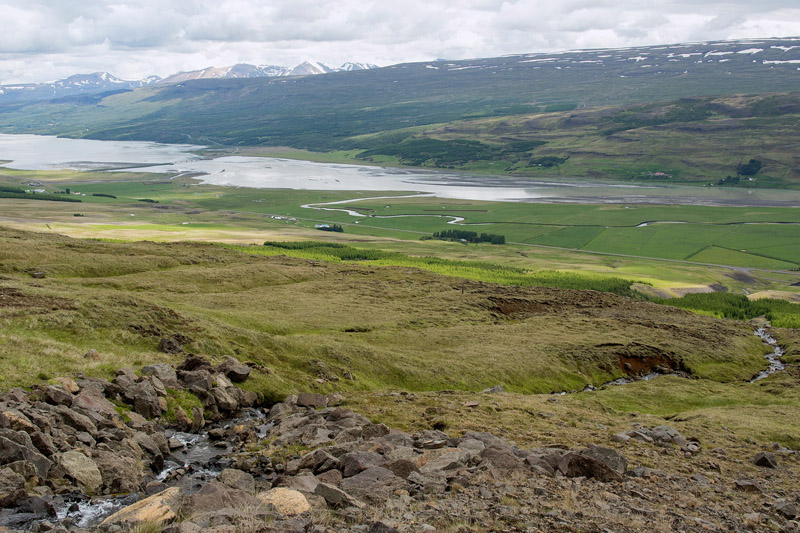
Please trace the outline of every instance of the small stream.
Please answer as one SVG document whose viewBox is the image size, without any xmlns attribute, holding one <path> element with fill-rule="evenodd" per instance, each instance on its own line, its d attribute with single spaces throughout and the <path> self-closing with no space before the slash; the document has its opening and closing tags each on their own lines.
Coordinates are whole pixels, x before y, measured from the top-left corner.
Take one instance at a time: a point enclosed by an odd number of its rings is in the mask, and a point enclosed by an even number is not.
<svg viewBox="0 0 800 533">
<path fill-rule="evenodd" d="M 770 335 L 766 325 L 754 331 L 757 336 L 773 350 L 765 356 L 769 364 L 768 368 L 758 373 L 750 382 L 753 383 L 785 369 L 785 366 L 781 359 L 785 352 L 784 348 L 778 345 L 777 339 Z"/>
<path fill-rule="evenodd" d="M 434 197 L 434 194 L 413 194 L 415 195 L 391 196 L 384 196 L 364 198 L 357 198 L 345 200 L 320 203 L 305 204 L 300 206 L 302 208 L 329 211 L 337 211 L 344 212 L 353 217 L 372 218 L 384 219 L 391 218 L 422 217 L 428 217 L 445 218 L 449 219 L 447 224 L 461 224 L 466 218 L 452 215 L 430 214 L 411 214 L 389 215 L 381 215 L 365 214 L 355 210 L 343 208 L 323 207 L 340 204 L 348 204 L 361 201 L 406 198 Z M 474 225 L 483 225 L 481 224 L 471 224 Z"/>
</svg>

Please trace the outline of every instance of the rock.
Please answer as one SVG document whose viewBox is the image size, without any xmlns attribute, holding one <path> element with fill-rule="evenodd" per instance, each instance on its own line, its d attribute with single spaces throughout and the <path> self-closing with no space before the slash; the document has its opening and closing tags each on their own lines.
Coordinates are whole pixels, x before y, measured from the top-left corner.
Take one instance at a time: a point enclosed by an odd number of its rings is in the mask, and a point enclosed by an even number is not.
<svg viewBox="0 0 800 533">
<path fill-rule="evenodd" d="M 306 513 L 310 513 L 312 509 L 310 504 L 303 494 L 295 490 L 284 488 L 274 488 L 265 492 L 259 493 L 256 497 L 264 504 L 273 506 L 275 510 L 281 518 L 297 516 Z"/>
<path fill-rule="evenodd" d="M 365 507 L 364 503 L 351 496 L 341 489 L 325 483 L 318 483 L 318 484 L 313 494 L 323 497 L 328 504 L 334 507 L 355 507 L 361 509 Z"/>
<path fill-rule="evenodd" d="M 140 462 L 130 457 L 120 455 L 104 450 L 94 450 L 92 458 L 95 462 L 102 476 L 104 486 L 112 493 L 134 493 L 140 491 L 142 487 L 142 466 Z"/>
<path fill-rule="evenodd" d="M 343 455 L 340 459 L 342 473 L 344 478 L 348 478 L 356 475 L 369 468 L 383 465 L 386 461 L 384 457 L 374 452 L 354 452 Z"/>
<path fill-rule="evenodd" d="M 52 386 L 47 386 L 43 389 L 45 396 L 45 400 L 49 403 L 55 405 L 64 405 L 68 407 L 72 405 L 73 401 L 73 397 L 72 394 L 60 387 Z"/>
<path fill-rule="evenodd" d="M 184 371 L 179 371 L 177 375 L 181 383 L 192 392 L 207 392 L 212 388 L 213 380 L 210 372 L 204 369 L 198 369 L 200 370 Z"/>
<path fill-rule="evenodd" d="M 134 410 L 139 414 L 146 418 L 152 418 L 159 417 L 162 413 L 158 398 L 159 397 L 151 382 L 147 381 L 143 381 L 133 386 L 134 404 Z"/>
<path fill-rule="evenodd" d="M 43 271 L 32 271 L 34 272 L 30 272 L 30 277 L 34 279 L 43 279 L 46 277 L 46 273 Z"/>
<path fill-rule="evenodd" d="M 364 496 L 372 496 L 378 487 L 391 483 L 399 480 L 391 470 L 375 466 L 367 469 L 351 477 L 343 479 L 340 485 L 341 489 L 349 493 Z"/>
<path fill-rule="evenodd" d="M 627 460 L 620 454 L 614 450 L 597 446 L 594 446 L 588 449 L 577 452 L 569 452 L 563 455 L 559 461 L 558 468 L 565 477 L 581 477 L 594 478 L 602 482 L 621 481 L 627 467 Z"/>
<path fill-rule="evenodd" d="M 74 380 L 68 377 L 57 377 L 53 380 L 58 383 L 67 391 L 73 394 L 79 393 L 80 388 Z"/>
<path fill-rule="evenodd" d="M 332 469 L 336 469 L 340 468 L 340 460 L 333 456 L 323 449 L 318 449 L 302 457 L 298 466 L 300 470 L 306 469 L 310 470 L 316 474 L 322 473 Z"/>
<path fill-rule="evenodd" d="M 175 410 L 175 423 L 177 427 L 180 431 L 187 431 L 191 429 L 192 425 L 192 421 L 182 407 L 178 406 Z"/>
<path fill-rule="evenodd" d="M 443 473 L 435 472 L 430 472 L 427 474 L 422 474 L 415 472 L 411 472 L 406 480 L 424 492 L 429 493 L 444 493 L 447 487 L 447 480 Z"/>
<path fill-rule="evenodd" d="M 407 479 L 412 472 L 420 473 L 419 469 L 412 461 L 405 459 L 398 459 L 384 465 L 383 466 L 394 473 L 398 477 L 402 479 Z"/>
<path fill-rule="evenodd" d="M 754 464 L 758 466 L 769 468 L 773 469 L 778 467 L 777 460 L 775 456 L 772 452 L 760 452 L 755 455 L 753 460 Z"/>
<path fill-rule="evenodd" d="M 209 372 L 213 371 L 213 366 L 209 362 L 203 358 L 195 355 L 190 355 L 175 369 L 178 371 L 188 371 L 205 370 Z"/>
<path fill-rule="evenodd" d="M 331 469 L 324 472 L 315 476 L 318 481 L 324 483 L 337 486 L 340 484 L 343 478 L 341 471 L 335 469 Z"/>
<path fill-rule="evenodd" d="M 255 493 L 255 481 L 252 475 L 241 470 L 228 468 L 223 470 L 216 478 L 218 481 L 230 487 L 241 490 L 248 493 Z"/>
<path fill-rule="evenodd" d="M 73 407 L 83 409 L 87 411 L 99 413 L 108 418 L 114 418 L 119 416 L 113 404 L 105 398 L 101 389 L 96 387 L 84 387 L 78 395 L 74 399 L 72 403 Z"/>
<path fill-rule="evenodd" d="M 10 468 L 7 467 L 0 470 L 0 505 L 11 495 L 25 486 L 26 479 L 21 475 Z"/>
<path fill-rule="evenodd" d="M 183 348 L 178 340 L 173 337 L 164 336 L 160 340 L 158 346 L 158 350 L 164 353 L 174 354 L 178 354 L 183 353 Z"/>
<path fill-rule="evenodd" d="M 745 492 L 756 493 L 763 493 L 764 491 L 758 482 L 754 480 L 748 479 L 739 479 L 734 482 L 734 487 L 738 490 Z"/>
<path fill-rule="evenodd" d="M 182 498 L 182 490 L 176 486 L 146 498 L 119 511 L 108 517 L 101 523 L 101 527 L 108 527 L 114 525 L 120 525 L 129 527 L 144 524 L 162 525 L 172 521 L 177 518 Z"/>
<path fill-rule="evenodd" d="M 368 533 L 399 533 L 398 529 L 389 524 L 384 521 L 378 521 L 372 523 L 368 529 Z"/>
<path fill-rule="evenodd" d="M 43 479 L 47 478 L 52 462 L 43 455 L 36 449 L 27 433 L 18 432 L 15 436 L 13 430 L 1 430 L 3 435 L 0 438 L 0 464 L 6 464 L 22 460 L 26 460 L 35 465 L 39 477 Z"/>
<path fill-rule="evenodd" d="M 222 411 L 230 413 L 235 412 L 238 408 L 238 403 L 223 387 L 216 387 L 211 390 L 211 394 L 215 400 L 217 407 Z"/>
<path fill-rule="evenodd" d="M 794 520 L 800 516 L 800 512 L 797 504 L 790 502 L 781 502 L 776 505 L 776 511 L 785 518 L 789 520 Z"/>
<path fill-rule="evenodd" d="M 247 507 L 256 507 L 261 503 L 254 496 L 244 491 L 230 487 L 218 481 L 214 480 L 203 486 L 198 492 L 187 498 L 185 503 L 187 512 L 202 513 L 207 513 L 217 511 L 226 508 L 240 509 Z"/>
<path fill-rule="evenodd" d="M 83 431 L 92 435 L 97 435 L 97 428 L 90 418 L 71 409 L 64 406 L 55 406 L 55 412 L 63 423 L 79 431 Z"/>
<path fill-rule="evenodd" d="M 251 371 L 250 367 L 241 363 L 236 359 L 232 357 L 228 357 L 217 367 L 217 371 L 223 374 L 236 383 L 243 382 L 247 379 Z"/>
<path fill-rule="evenodd" d="M 282 476 L 277 478 L 273 483 L 273 487 L 284 487 L 310 494 L 314 494 L 320 482 L 316 477 L 307 473 L 301 473 L 295 476 Z"/>
<path fill-rule="evenodd" d="M 101 473 L 96 463 L 91 459 L 82 453 L 75 451 L 70 451 L 63 453 L 60 457 L 59 462 L 69 476 L 79 483 L 90 493 L 94 493 L 103 485 L 103 479 Z"/>
<path fill-rule="evenodd" d="M 180 387 L 177 377 L 176 371 L 170 365 L 163 363 L 144 366 L 141 371 L 143 376 L 155 376 L 162 382 L 165 387 L 173 389 L 179 389 Z"/>
<path fill-rule="evenodd" d="M 102 359 L 101 355 L 99 353 L 96 349 L 90 349 L 85 353 L 84 358 L 89 360 L 98 361 Z"/>
<path fill-rule="evenodd" d="M 301 407 L 318 408 L 323 408 L 327 406 L 327 401 L 325 397 L 321 394 L 305 392 L 298 394 L 296 404 Z"/>
<path fill-rule="evenodd" d="M 493 445 L 486 448 L 478 454 L 478 457 L 487 462 L 496 469 L 507 472 L 515 470 L 520 470 L 524 468 L 524 461 L 518 457 L 509 449 L 505 447 L 500 447 Z"/>
<path fill-rule="evenodd" d="M 204 414 L 202 409 L 198 407 L 192 407 L 192 421 L 191 432 L 196 433 L 205 426 L 205 421 Z"/>
<path fill-rule="evenodd" d="M 505 388 L 500 385 L 496 385 L 494 386 L 493 386 L 483 390 L 482 393 L 485 394 L 501 393 L 505 392 Z"/>
</svg>

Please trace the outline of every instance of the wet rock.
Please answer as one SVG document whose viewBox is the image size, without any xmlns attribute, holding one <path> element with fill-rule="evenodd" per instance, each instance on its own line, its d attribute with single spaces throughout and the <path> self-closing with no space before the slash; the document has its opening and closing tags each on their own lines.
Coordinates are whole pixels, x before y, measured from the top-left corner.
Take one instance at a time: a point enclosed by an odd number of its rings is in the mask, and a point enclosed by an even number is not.
<svg viewBox="0 0 800 533">
<path fill-rule="evenodd" d="M 773 469 L 778 467 L 778 463 L 775 455 L 771 452 L 759 452 L 754 456 L 753 463 L 758 466 L 769 468 Z"/>
<path fill-rule="evenodd" d="M 117 512 L 108 517 L 101 523 L 101 527 L 108 527 L 114 525 L 118 525 L 130 527 L 143 524 L 165 524 L 177 518 L 183 495 L 181 489 L 177 487 L 173 487 L 144 499 Z"/>
<path fill-rule="evenodd" d="M 178 354 L 183 353 L 183 348 L 179 341 L 173 337 L 166 336 L 161 338 L 158 345 L 158 349 L 160 352 L 172 354 Z"/>
<path fill-rule="evenodd" d="M 299 407 L 318 408 L 323 408 L 327 406 L 327 399 L 321 394 L 305 392 L 298 394 L 296 403 Z"/>
<path fill-rule="evenodd" d="M 141 372 L 143 376 L 155 376 L 162 382 L 165 387 L 173 389 L 179 389 L 180 387 L 177 377 L 176 371 L 170 365 L 163 363 L 144 366 Z"/>
<path fill-rule="evenodd" d="M 353 497 L 344 491 L 334 486 L 324 483 L 319 483 L 313 493 L 322 497 L 330 505 L 334 507 L 355 507 L 361 509 L 365 508 L 365 504 L 359 500 Z"/>
<path fill-rule="evenodd" d="M 263 504 L 272 506 L 278 515 L 282 518 L 296 516 L 311 512 L 312 508 L 305 496 L 298 491 L 285 488 L 275 488 L 268 491 L 260 493 L 256 496 Z"/>
<path fill-rule="evenodd" d="M 341 466 L 342 473 L 344 478 L 348 478 L 356 475 L 369 468 L 383 465 L 386 461 L 384 457 L 374 452 L 352 452 L 344 455 L 339 459 Z"/>
<path fill-rule="evenodd" d="M 228 468 L 223 470 L 216 478 L 219 482 L 223 483 L 228 486 L 251 494 L 255 492 L 255 481 L 252 475 L 241 470 Z"/>
<path fill-rule="evenodd" d="M 236 359 L 232 357 L 228 357 L 217 367 L 217 371 L 223 374 L 235 383 L 244 382 L 248 377 L 251 371 L 250 367 L 241 363 Z"/>
</svg>

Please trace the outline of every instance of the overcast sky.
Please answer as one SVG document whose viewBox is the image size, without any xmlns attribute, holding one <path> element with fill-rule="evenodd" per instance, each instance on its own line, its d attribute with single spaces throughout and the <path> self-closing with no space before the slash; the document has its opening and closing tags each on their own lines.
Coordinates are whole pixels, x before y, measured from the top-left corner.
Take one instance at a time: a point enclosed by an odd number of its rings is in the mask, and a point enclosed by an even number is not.
<svg viewBox="0 0 800 533">
<path fill-rule="evenodd" d="M 106 71 L 130 80 L 153 74 L 163 76 L 180 71 L 242 63 L 293 66 L 308 59 L 336 66 L 345 61 L 369 62 L 383 66 L 400 62 L 497 56 L 507 54 L 741 38 L 800 36 L 800 1 L 794 0 L 334 0 L 143 0 L 123 2 L 118 0 L 0 0 L 0 84 L 54 80 L 76 73 Z"/>
</svg>

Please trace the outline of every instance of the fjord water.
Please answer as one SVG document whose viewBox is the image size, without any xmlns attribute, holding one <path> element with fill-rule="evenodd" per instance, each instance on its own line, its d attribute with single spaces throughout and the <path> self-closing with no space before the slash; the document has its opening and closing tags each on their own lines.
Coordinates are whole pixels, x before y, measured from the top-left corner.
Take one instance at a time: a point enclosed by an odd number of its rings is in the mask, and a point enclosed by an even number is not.
<svg viewBox="0 0 800 533">
<path fill-rule="evenodd" d="M 230 156 L 206 160 L 191 151 L 204 148 L 196 145 L 178 145 L 131 141 L 105 141 L 59 138 L 48 136 L 2 134 L 0 138 L 0 160 L 11 161 L 4 166 L 23 170 L 90 169 L 134 169 L 139 172 L 168 173 L 192 172 L 203 174 L 197 178 L 208 184 L 245 187 L 321 190 L 395 191 L 431 193 L 439 197 L 459 199 L 529 202 L 607 203 L 770 206 L 800 206 L 800 191 L 789 190 L 657 185 L 613 184 L 580 181 L 560 183 L 519 177 L 478 175 L 445 171 L 429 171 L 413 169 L 397 169 L 356 165 L 323 163 L 275 158 Z"/>
</svg>

